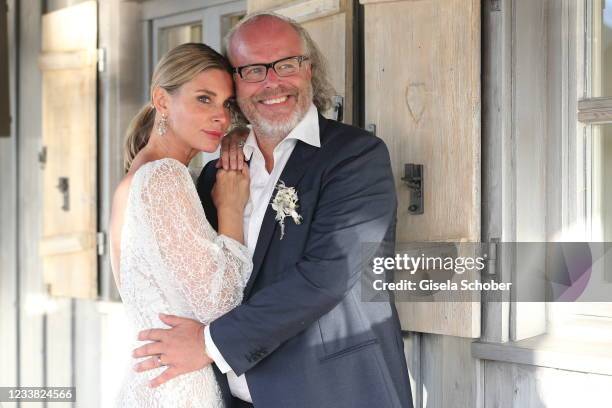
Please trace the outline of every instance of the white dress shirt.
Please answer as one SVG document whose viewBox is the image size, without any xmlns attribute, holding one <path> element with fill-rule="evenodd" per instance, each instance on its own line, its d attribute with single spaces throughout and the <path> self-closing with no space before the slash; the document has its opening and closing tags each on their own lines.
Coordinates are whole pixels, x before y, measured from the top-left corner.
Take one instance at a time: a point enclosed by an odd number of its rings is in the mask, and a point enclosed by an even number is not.
<svg viewBox="0 0 612 408">
<path fill-rule="evenodd" d="M 271 201 L 273 193 L 285 166 L 298 141 L 299 140 L 316 147 L 320 147 L 319 121 L 316 107 L 312 103 L 307 113 L 294 129 L 273 150 L 274 164 L 271 174 L 266 170 L 264 157 L 257 143 L 253 130 L 248 135 L 243 150 L 246 159 L 250 161 L 249 165 L 250 175 L 250 197 L 244 212 L 244 225 L 245 243 L 253 257 L 260 230 L 267 208 Z M 222 373 L 227 374 L 230 390 L 234 396 L 248 402 L 253 403 L 244 374 L 238 377 L 231 369 L 215 345 L 210 334 L 210 329 L 207 325 L 204 332 L 207 352 Z"/>
</svg>

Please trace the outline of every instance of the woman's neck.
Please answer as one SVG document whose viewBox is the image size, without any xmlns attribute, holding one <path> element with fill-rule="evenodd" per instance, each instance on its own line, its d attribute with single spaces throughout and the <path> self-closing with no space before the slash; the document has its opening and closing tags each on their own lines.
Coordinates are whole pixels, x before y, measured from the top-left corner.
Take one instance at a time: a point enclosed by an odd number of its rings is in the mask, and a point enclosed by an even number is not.
<svg viewBox="0 0 612 408">
<path fill-rule="evenodd" d="M 179 161 L 187 166 L 189 163 L 198 152 L 199 151 L 184 145 L 178 141 L 176 137 L 168 132 L 164 136 L 160 136 L 155 130 L 153 130 L 145 148 L 149 152 L 147 153 L 156 159 L 167 158 L 172 158 Z"/>
</svg>

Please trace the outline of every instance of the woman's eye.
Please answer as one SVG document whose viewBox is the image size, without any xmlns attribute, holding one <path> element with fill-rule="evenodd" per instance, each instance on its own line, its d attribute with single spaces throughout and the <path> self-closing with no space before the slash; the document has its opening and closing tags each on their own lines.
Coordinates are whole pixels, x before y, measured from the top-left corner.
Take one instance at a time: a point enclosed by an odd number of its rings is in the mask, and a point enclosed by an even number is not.
<svg viewBox="0 0 612 408">
<path fill-rule="evenodd" d="M 207 96 L 202 96 L 198 97 L 198 99 L 200 102 L 206 103 L 210 103 L 211 101 L 211 99 Z"/>
</svg>

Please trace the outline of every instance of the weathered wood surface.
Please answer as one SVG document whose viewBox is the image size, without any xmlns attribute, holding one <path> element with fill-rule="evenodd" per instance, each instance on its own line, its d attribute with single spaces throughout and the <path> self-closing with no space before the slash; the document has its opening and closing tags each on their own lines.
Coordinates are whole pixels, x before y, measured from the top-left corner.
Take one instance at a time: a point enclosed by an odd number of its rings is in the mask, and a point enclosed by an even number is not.
<svg viewBox="0 0 612 408">
<path fill-rule="evenodd" d="M 389 146 L 399 200 L 397 242 L 442 241 L 460 241 L 477 242 L 480 238 L 480 1 L 454 1 L 441 3 L 429 1 L 406 1 L 365 4 L 365 96 L 366 124 L 375 124 L 377 133 Z M 403 328 L 407 330 L 477 338 L 480 333 L 480 304 L 476 302 L 446 303 L 437 301 L 432 303 L 398 303 Z M 424 164 L 424 215 L 409 214 L 410 191 L 401 180 L 406 163 Z M 403 39 L 397 46 L 389 46 L 392 38 Z"/>
<path fill-rule="evenodd" d="M 96 242 L 97 220 L 97 90 L 97 4 L 93 0 L 45 14 L 42 19 L 42 52 L 38 62 L 42 72 L 42 135 L 47 154 L 43 175 L 43 229 L 40 249 L 43 260 L 44 279 L 50 293 L 54 296 L 80 297 L 94 299 L 97 295 L 97 253 Z M 61 179 L 67 180 L 68 196 L 65 200 L 61 189 Z"/>
</svg>

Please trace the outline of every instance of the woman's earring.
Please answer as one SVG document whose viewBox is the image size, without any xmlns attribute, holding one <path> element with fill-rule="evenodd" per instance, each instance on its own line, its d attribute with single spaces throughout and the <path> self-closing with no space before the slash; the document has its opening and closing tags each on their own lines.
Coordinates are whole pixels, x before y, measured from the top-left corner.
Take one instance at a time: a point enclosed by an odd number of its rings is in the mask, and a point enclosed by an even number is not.
<svg viewBox="0 0 612 408">
<path fill-rule="evenodd" d="M 163 137 L 166 134 L 167 130 L 167 115 L 164 113 L 162 113 L 161 118 L 158 124 L 157 129 L 159 135 Z"/>
</svg>

